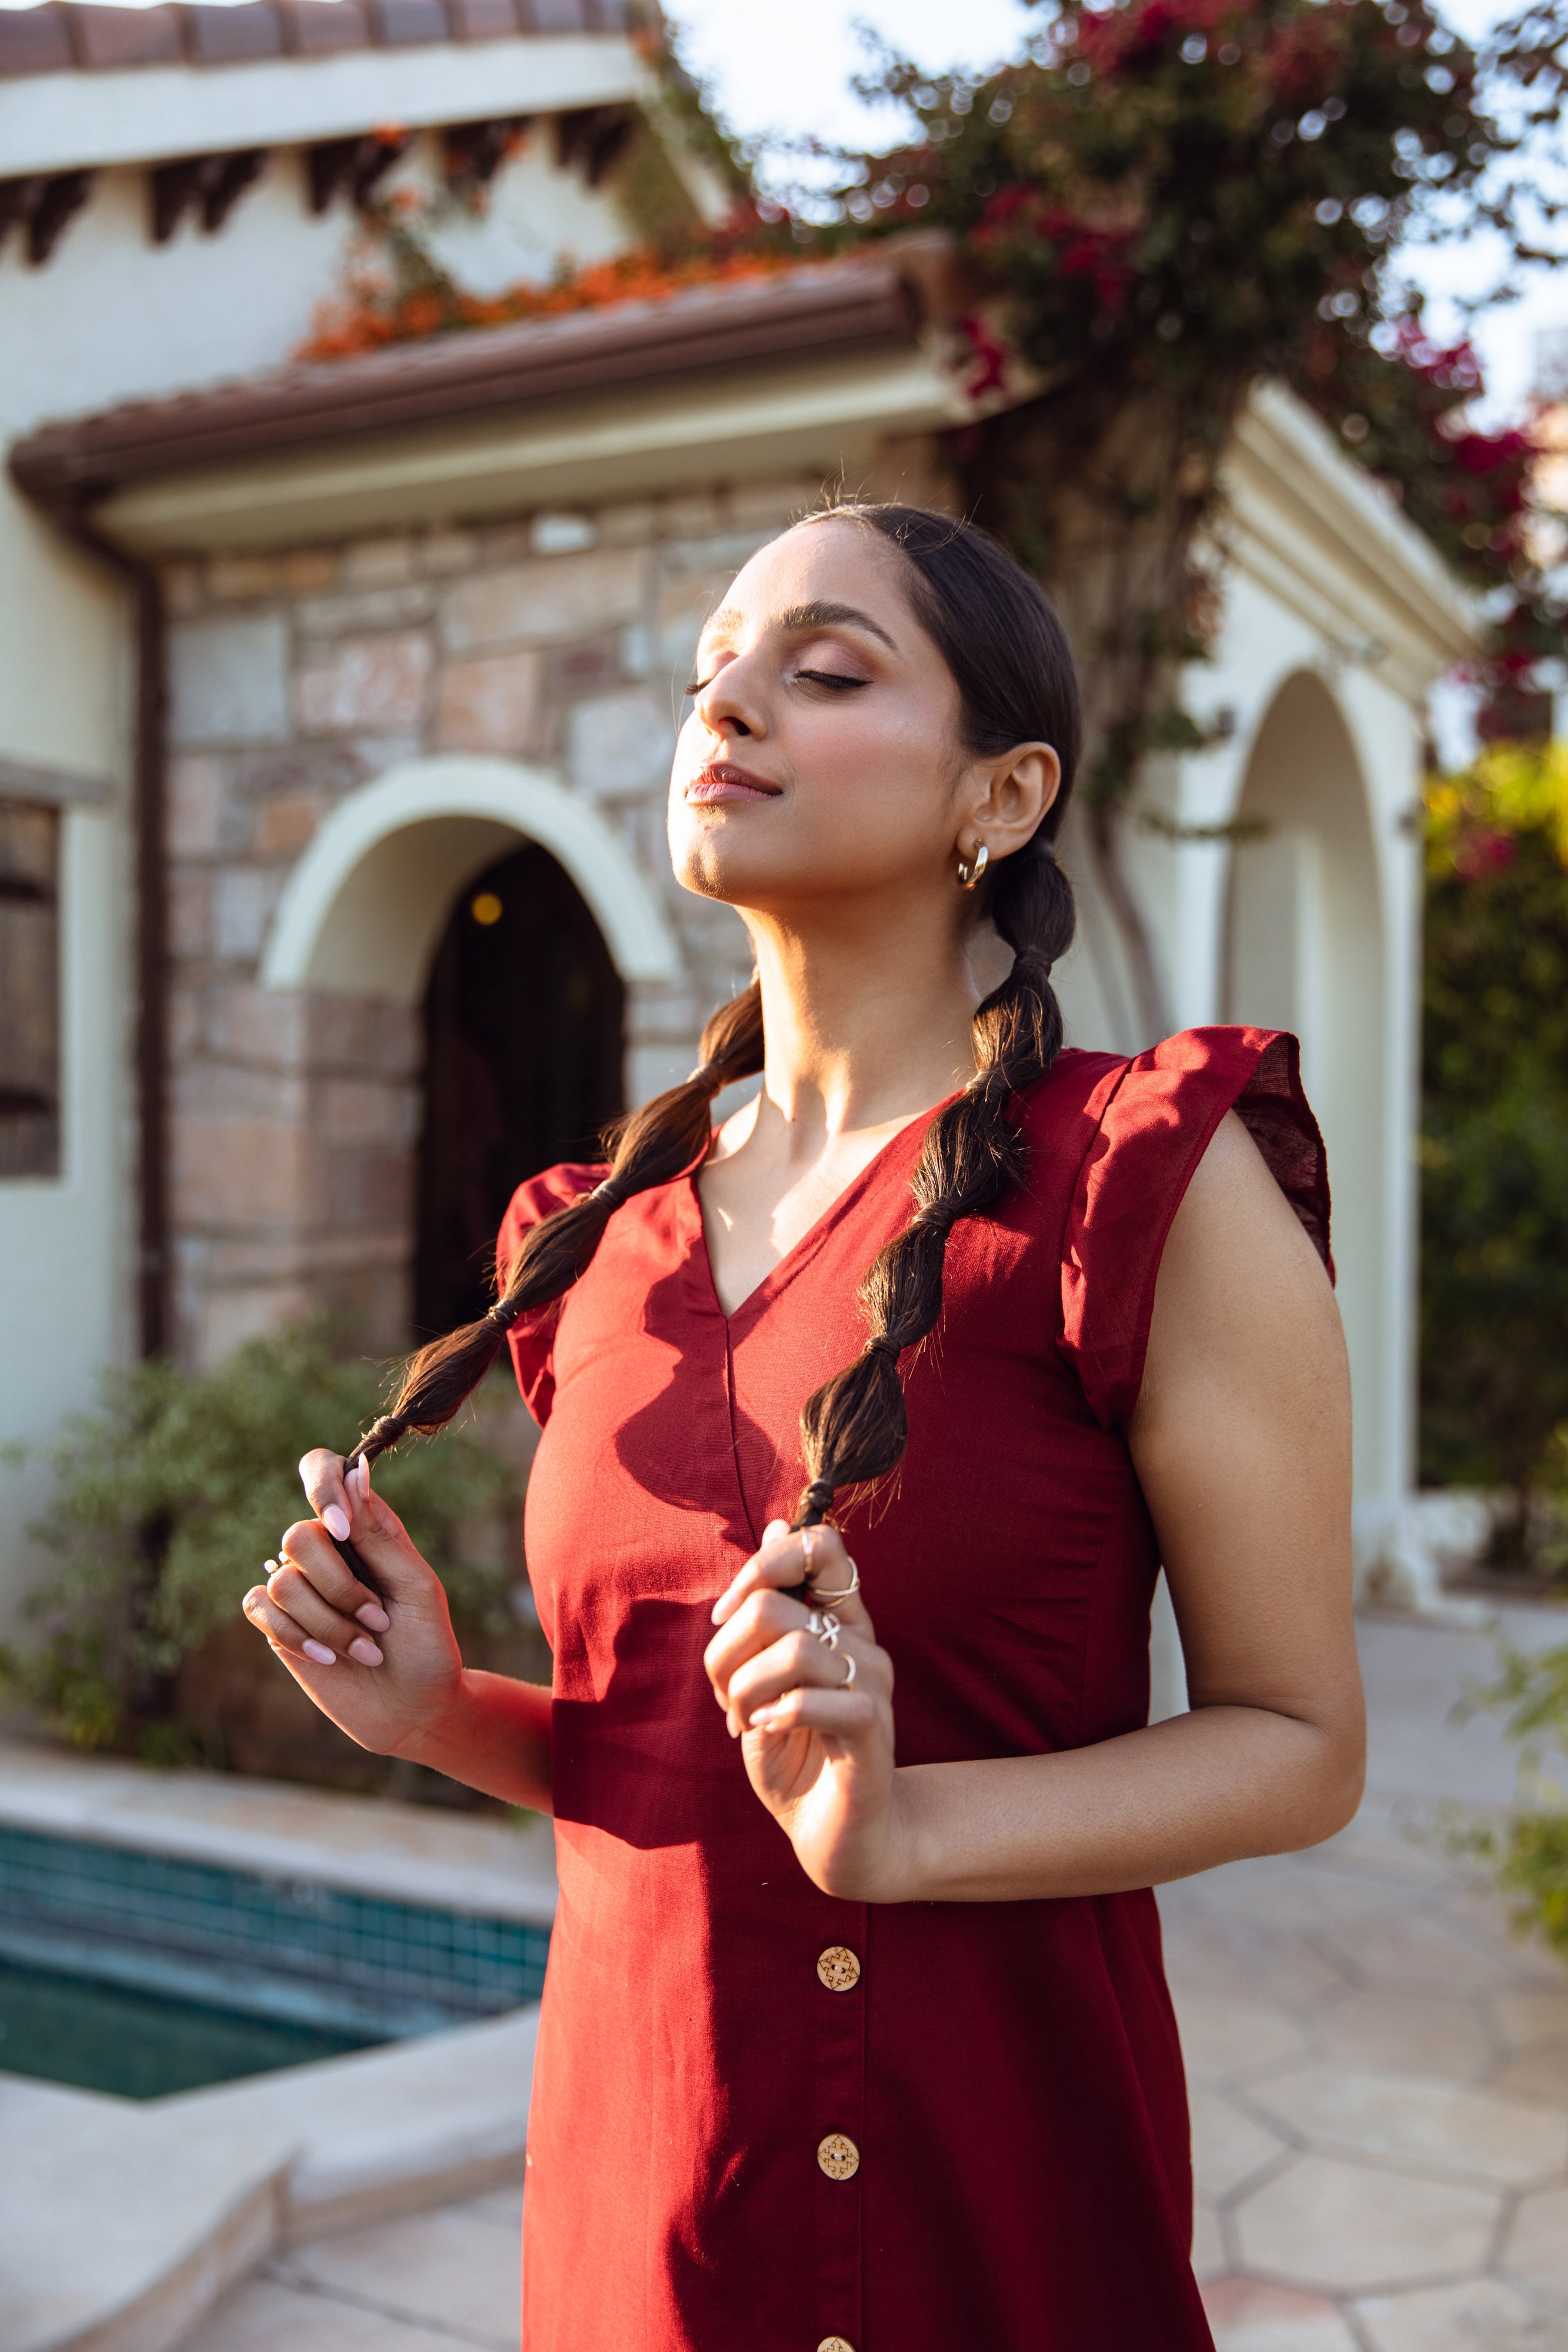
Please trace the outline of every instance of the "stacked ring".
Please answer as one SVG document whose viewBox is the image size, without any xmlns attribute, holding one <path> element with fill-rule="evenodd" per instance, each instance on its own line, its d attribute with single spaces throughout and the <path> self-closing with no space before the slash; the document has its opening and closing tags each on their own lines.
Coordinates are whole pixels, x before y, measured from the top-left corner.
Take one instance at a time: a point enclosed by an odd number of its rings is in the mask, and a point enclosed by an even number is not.
<svg viewBox="0 0 1568 2352">
<path fill-rule="evenodd" d="M 836 1609 L 860 1590 L 860 1575 L 855 1562 L 846 1555 L 848 1564 L 852 1571 L 852 1582 L 836 1591 L 825 1593 L 814 1587 L 808 1586 L 813 1602 L 820 1608 L 825 1610 Z"/>
</svg>

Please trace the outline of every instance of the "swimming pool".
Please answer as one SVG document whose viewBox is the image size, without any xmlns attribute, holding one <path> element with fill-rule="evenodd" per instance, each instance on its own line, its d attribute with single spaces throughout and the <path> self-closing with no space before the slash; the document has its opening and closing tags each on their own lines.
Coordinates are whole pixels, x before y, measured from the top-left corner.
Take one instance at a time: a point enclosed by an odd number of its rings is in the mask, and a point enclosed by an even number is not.
<svg viewBox="0 0 1568 2352">
<path fill-rule="evenodd" d="M 133 2097 L 151 2097 L 476 2021 L 538 1998 L 548 1953 L 549 1927 L 528 1921 L 409 1903 L 312 1880 L 285 1878 L 176 1856 L 0 1824 L 0 2069 Z"/>
</svg>

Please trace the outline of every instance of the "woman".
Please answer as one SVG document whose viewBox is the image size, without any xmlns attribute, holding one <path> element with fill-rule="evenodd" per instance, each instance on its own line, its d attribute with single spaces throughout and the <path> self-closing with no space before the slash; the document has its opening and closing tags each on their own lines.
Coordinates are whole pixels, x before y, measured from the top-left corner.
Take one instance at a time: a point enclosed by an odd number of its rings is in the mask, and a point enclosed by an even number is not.
<svg viewBox="0 0 1568 2352">
<path fill-rule="evenodd" d="M 1135 1059 L 1064 1051 L 1048 972 L 1071 939 L 1071 895 L 1053 855 L 1078 743 L 1076 692 L 1061 628 L 1035 584 L 985 535 L 915 509 L 866 506 L 810 518 L 756 555 L 706 627 L 673 776 L 668 829 L 679 879 L 743 912 L 759 977 L 709 1024 L 694 1076 L 625 1123 L 609 1167 L 558 1167 L 517 1192 L 500 1240 L 501 1296 L 487 1319 L 415 1360 L 398 1405 L 350 1460 L 313 1453 L 301 1467 L 313 1507 L 245 1608 L 315 1701 L 355 1738 L 556 1816 L 561 1893 L 538 2046 L 525 2212 L 526 2352 L 1192 2352 L 1211 2343 L 1189 2265 L 1190 2174 L 1180 2050 L 1162 1973 L 1153 1884 L 1332 1834 L 1358 1801 L 1364 1738 L 1350 1615 L 1348 1381 L 1327 1264 L 1325 1171 L 1290 1039 L 1250 1029 L 1190 1032 Z M 555 1660 L 551 1692 L 462 1668 L 436 1578 L 371 1487 L 367 1456 L 450 1415 L 498 1349 L 503 1328 L 542 1435 L 528 1497 L 529 1571 Z M 1186 1650 L 1192 1713 L 1146 1727 L 1149 1599 L 1164 1561 Z M 760 1067 L 761 1095 L 710 1136 L 714 1094 Z M 384 1610 L 334 1549 L 348 1535 L 384 1589 Z"/>
</svg>

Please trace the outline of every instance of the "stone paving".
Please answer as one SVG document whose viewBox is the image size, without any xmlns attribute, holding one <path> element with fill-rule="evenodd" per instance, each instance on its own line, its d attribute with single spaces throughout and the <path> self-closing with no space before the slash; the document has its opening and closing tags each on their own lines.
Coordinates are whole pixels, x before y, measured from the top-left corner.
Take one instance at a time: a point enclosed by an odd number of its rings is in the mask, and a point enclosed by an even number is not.
<svg viewBox="0 0 1568 2352">
<path fill-rule="evenodd" d="M 437 2210 L 383 2222 L 279 2253 L 236 2292 L 188 2345 L 185 2352 L 453 2352 L 453 2347 L 482 2347 L 482 2352 L 518 2352 L 521 2188 L 478 2196 Z"/>
<path fill-rule="evenodd" d="M 1367 1799 L 1354 1824 L 1309 1854 L 1237 1864 L 1162 1893 L 1168 1960 L 1191 2076 L 1198 2205 L 1195 2258 L 1220 2352 L 1568 2352 L 1568 1969 L 1510 1937 L 1496 1902 L 1410 1832 L 1447 1796 L 1492 1805 L 1507 1799 L 1512 1767 L 1490 1724 L 1451 1727 L 1447 1713 L 1465 1677 L 1487 1667 L 1489 1643 L 1448 1628 L 1383 1618 L 1362 1626 L 1374 1733 Z M 235 2294 L 188 2352 L 449 2352 L 455 2344 L 517 2352 L 518 2194 L 498 2193 L 285 2252 Z M 1515 1613 L 1510 1629 L 1519 1640 L 1563 1639 L 1568 1621 Z"/>
<path fill-rule="evenodd" d="M 1192 2092 L 1198 2210 L 1194 2258 L 1223 2352 L 1568 2352 L 1568 1970 L 1543 1951 L 1511 1940 L 1495 1898 L 1410 1833 L 1448 1797 L 1488 1806 L 1508 1799 L 1513 1766 L 1490 1722 L 1454 1727 L 1448 1713 L 1466 1677 L 1488 1668 L 1490 1642 L 1449 1628 L 1384 1618 L 1361 1626 L 1372 1733 L 1367 1801 L 1346 1832 L 1307 1854 L 1239 1864 L 1161 1893 L 1169 1973 L 1182 2024 Z M 1522 1642 L 1568 1637 L 1568 1620 L 1511 1612 L 1511 1633 Z"/>
</svg>

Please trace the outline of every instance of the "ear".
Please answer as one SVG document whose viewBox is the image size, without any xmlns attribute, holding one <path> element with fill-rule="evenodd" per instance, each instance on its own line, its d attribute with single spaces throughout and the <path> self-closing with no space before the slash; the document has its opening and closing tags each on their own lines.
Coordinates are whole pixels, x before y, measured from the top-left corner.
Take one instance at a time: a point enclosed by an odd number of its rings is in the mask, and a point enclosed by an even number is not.
<svg viewBox="0 0 1568 2352">
<path fill-rule="evenodd" d="M 963 797 L 966 841 L 971 834 L 986 842 L 993 860 L 1006 857 L 1030 841 L 1059 794 L 1062 768 L 1057 752 L 1048 744 L 1035 742 L 1018 745 L 998 759 L 975 764 Z"/>
</svg>

